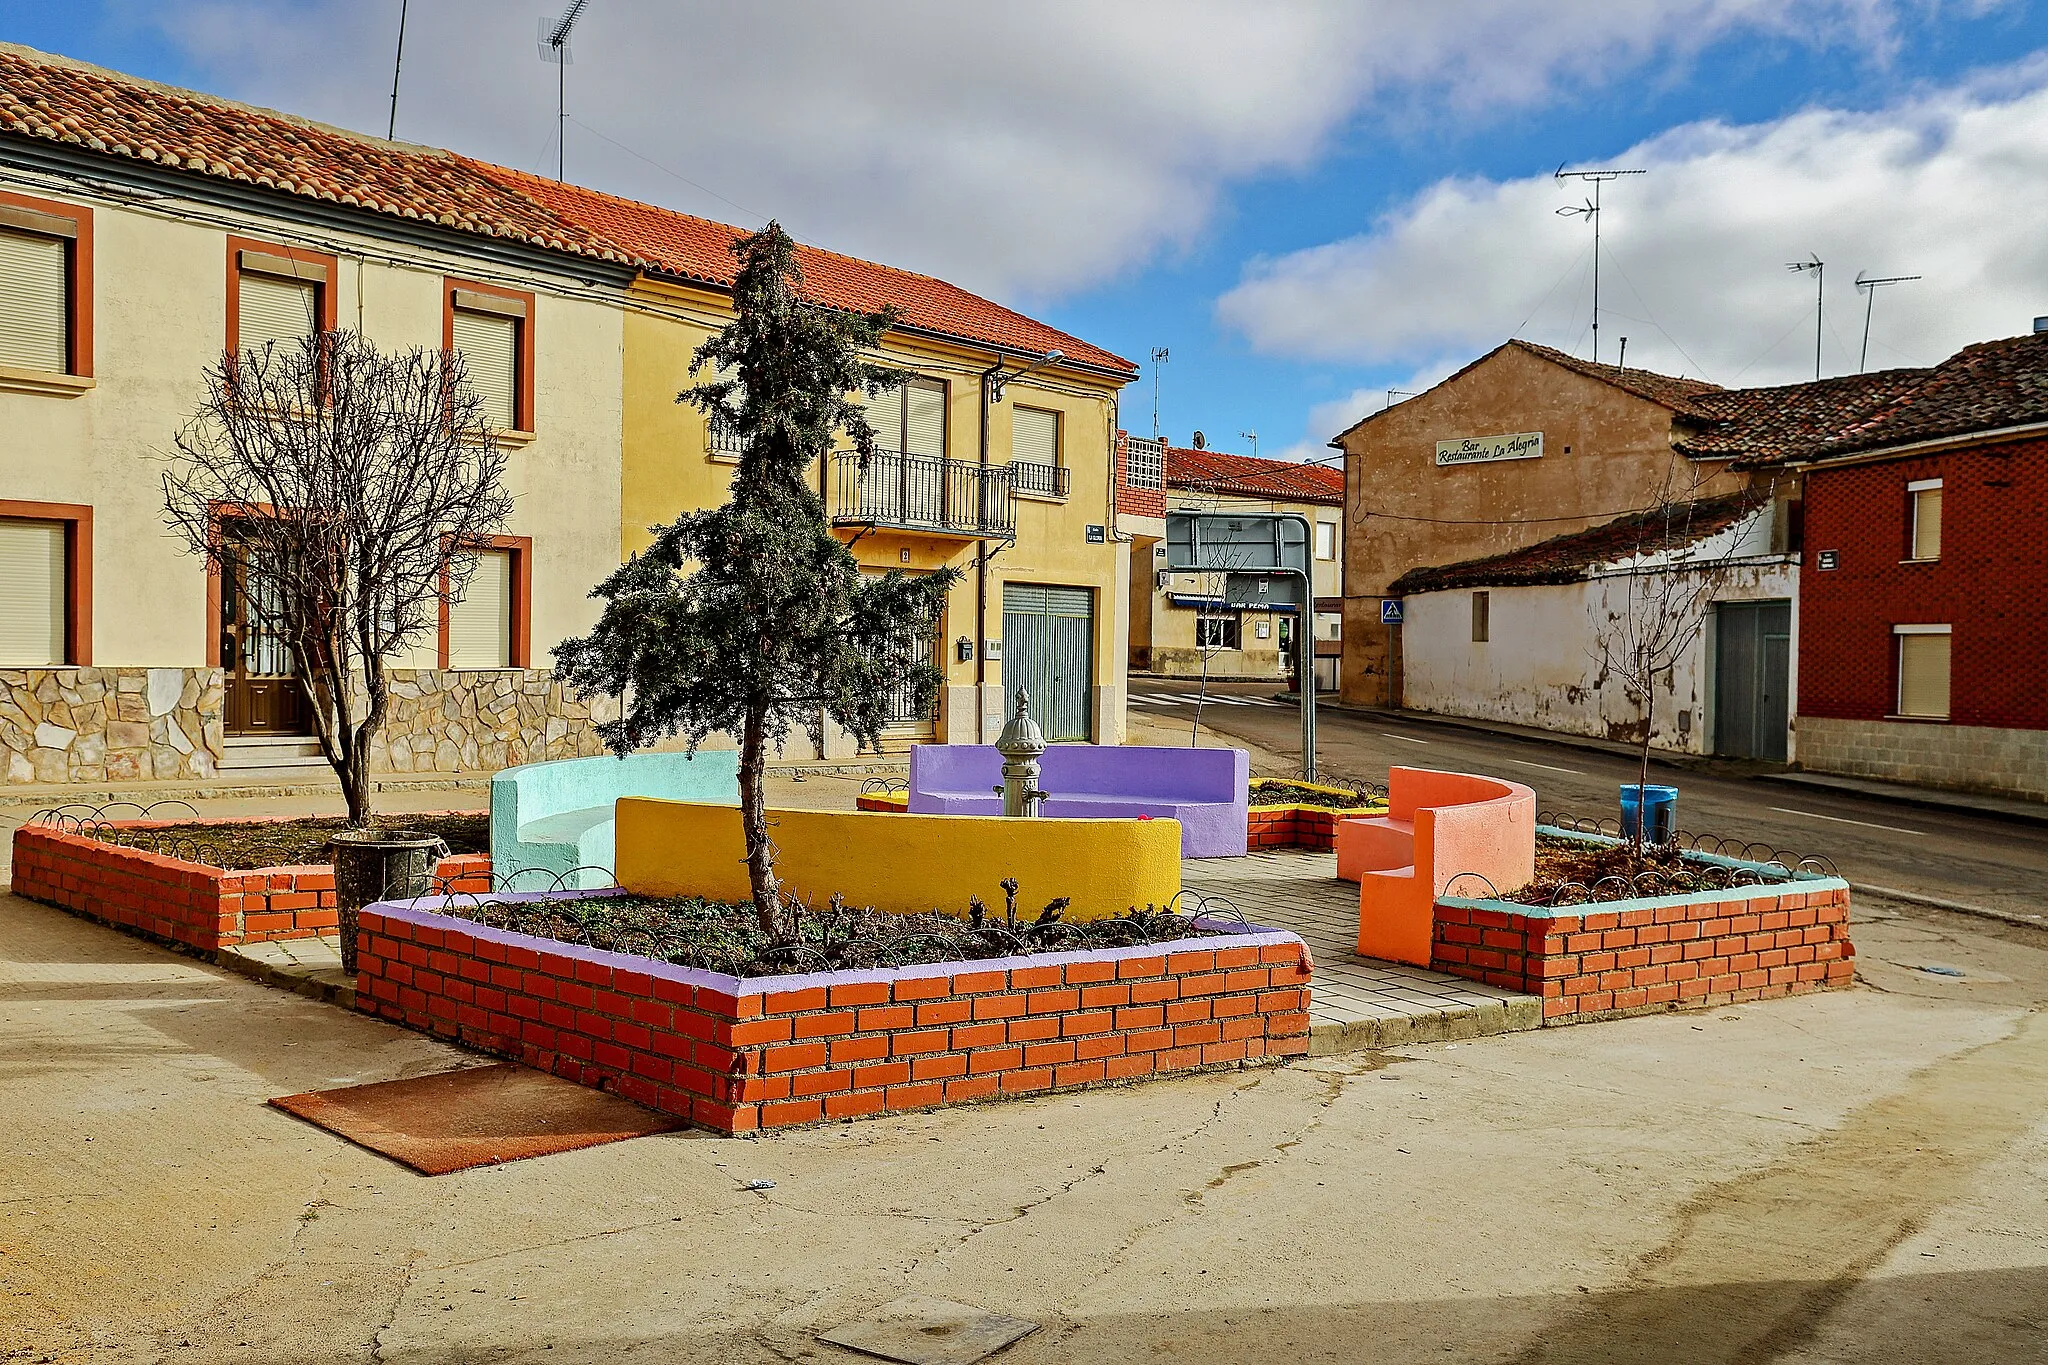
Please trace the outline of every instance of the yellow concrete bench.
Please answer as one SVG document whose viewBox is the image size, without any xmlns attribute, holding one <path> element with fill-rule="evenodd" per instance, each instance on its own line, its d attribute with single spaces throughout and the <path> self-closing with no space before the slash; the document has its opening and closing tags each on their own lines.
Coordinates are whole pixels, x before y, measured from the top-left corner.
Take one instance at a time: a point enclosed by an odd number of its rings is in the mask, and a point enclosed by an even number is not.
<svg viewBox="0 0 2048 1365">
<path fill-rule="evenodd" d="M 1020 913 L 1035 915 L 1054 897 L 1069 897 L 1068 920 L 1098 919 L 1148 905 L 1163 908 L 1180 890 L 1181 827 L 1177 820 L 1044 819 L 771 809 L 771 835 L 778 851 L 777 873 L 789 893 L 818 908 L 838 892 L 851 905 L 898 913 L 920 913 L 936 909 L 964 916 L 970 895 L 977 895 L 997 914 L 1003 907 L 1002 879 L 1017 878 Z M 731 902 L 750 900 L 740 812 L 733 806 L 623 797 L 616 805 L 616 870 L 620 887 L 643 896 L 692 896 Z"/>
</svg>

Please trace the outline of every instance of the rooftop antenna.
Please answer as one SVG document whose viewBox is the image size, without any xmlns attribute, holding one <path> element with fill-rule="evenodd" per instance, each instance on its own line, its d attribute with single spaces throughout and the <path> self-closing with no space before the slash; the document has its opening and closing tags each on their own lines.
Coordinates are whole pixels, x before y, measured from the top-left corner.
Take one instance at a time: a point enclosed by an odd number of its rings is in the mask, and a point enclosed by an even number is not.
<svg viewBox="0 0 2048 1365">
<path fill-rule="evenodd" d="M 1404 397 L 1418 396 L 1413 392 L 1390 387 L 1387 391 L 1387 396 L 1383 411 L 1392 406 L 1397 397 Z"/>
<path fill-rule="evenodd" d="M 1240 438 L 1248 440 L 1251 444 L 1251 457 L 1256 458 L 1258 435 L 1254 429 L 1238 432 Z"/>
<path fill-rule="evenodd" d="M 1594 228 L 1592 334 L 1593 362 L 1598 363 L 1599 272 L 1601 236 L 1600 220 L 1602 187 L 1606 182 L 1626 176 L 1645 174 L 1642 169 L 1610 169 L 1579 171 L 1566 171 L 1562 162 L 1553 177 L 1560 182 L 1570 179 L 1592 182 L 1592 196 L 1581 206 L 1564 206 L 1554 211 L 1560 216 L 1577 216 L 1587 219 Z"/>
<path fill-rule="evenodd" d="M 394 75 L 387 132 L 387 140 L 395 139 L 395 121 L 398 102 L 400 72 L 402 65 L 403 44 L 409 0 L 401 0 L 401 12 L 394 65 Z"/>
<path fill-rule="evenodd" d="M 1153 437 L 1155 441 L 1160 440 L 1160 366 L 1169 360 L 1169 349 L 1165 347 L 1152 347 L 1150 353 L 1154 374 Z"/>
<path fill-rule="evenodd" d="M 1814 271 L 1817 280 L 1816 313 L 1815 381 L 1821 379 L 1822 355 L 1822 330 L 1824 315 L 1824 264 L 1815 253 L 1810 253 L 1810 259 L 1803 262 L 1789 262 L 1786 267 L 1793 272 Z"/>
<path fill-rule="evenodd" d="M 588 0 L 570 0 L 569 5 L 559 18 L 551 21 L 544 17 L 539 21 L 540 53 L 543 60 L 558 66 L 558 182 L 565 180 L 566 122 L 565 83 L 566 66 L 573 60 L 568 41 L 571 30 L 587 5 Z"/>
<path fill-rule="evenodd" d="M 1859 374 L 1867 370 L 1867 355 L 1870 330 L 1872 305 L 1877 288 L 1898 283 L 1917 281 L 1923 277 L 1916 275 L 1889 277 L 1866 277 L 1860 270 L 1855 280 L 1857 289 L 1866 293 L 1866 315 L 1859 361 Z"/>
</svg>

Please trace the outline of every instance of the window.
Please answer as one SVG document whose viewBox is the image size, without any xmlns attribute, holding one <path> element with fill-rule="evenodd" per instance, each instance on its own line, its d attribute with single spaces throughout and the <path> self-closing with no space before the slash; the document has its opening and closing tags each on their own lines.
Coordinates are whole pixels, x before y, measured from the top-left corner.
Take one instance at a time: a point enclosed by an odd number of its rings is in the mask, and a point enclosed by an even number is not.
<svg viewBox="0 0 2048 1365">
<path fill-rule="evenodd" d="M 1202 613 L 1197 616 L 1196 627 L 1196 645 L 1202 649 L 1241 649 L 1241 617 L 1236 613 Z"/>
<path fill-rule="evenodd" d="M 77 505 L 0 501 L 0 667 L 84 666 L 90 663 L 90 622 L 91 508 Z"/>
<path fill-rule="evenodd" d="M 1917 561 L 1939 559 L 1941 547 L 1942 479 L 1912 481 L 1906 485 L 1910 506 L 1909 559 Z"/>
<path fill-rule="evenodd" d="M 529 538 L 499 536 L 475 551 L 474 570 L 458 597 L 444 593 L 441 639 L 441 667 L 460 670 L 527 668 L 531 590 Z"/>
<path fill-rule="evenodd" d="M 943 382 L 915 378 L 905 383 L 893 385 L 872 397 L 867 403 L 867 417 L 876 432 L 875 443 L 878 450 L 922 456 L 944 457 L 946 445 L 947 388 Z"/>
<path fill-rule="evenodd" d="M 19 372 L 27 387 L 74 392 L 89 385 L 36 383 L 31 376 L 69 376 L 83 379 L 91 376 L 91 214 L 87 209 L 0 192 L 0 370 Z"/>
<path fill-rule="evenodd" d="M 1126 437 L 1126 452 L 1125 482 L 1131 489 L 1164 490 L 1164 456 L 1165 444 L 1162 440 L 1134 437 Z"/>
<path fill-rule="evenodd" d="M 1319 560 L 1332 560 L 1336 559 L 1337 527 L 1334 522 L 1318 521 L 1315 527 L 1316 542 L 1315 553 Z"/>
<path fill-rule="evenodd" d="M 1069 490 L 1068 471 L 1062 466 L 1061 415 L 1058 411 L 1021 407 L 1013 408 L 1013 427 L 1011 473 L 1014 488 L 1018 493 L 1045 498 L 1064 498 Z"/>
<path fill-rule="evenodd" d="M 1947 625 L 1903 625 L 1893 627 L 1897 642 L 1898 672 L 1898 716 L 1946 720 L 1950 713 L 1950 681 L 1951 627 Z"/>
<path fill-rule="evenodd" d="M 709 458 L 724 463 L 737 463 L 744 454 L 744 443 L 737 430 L 724 419 L 715 415 L 707 418 L 707 453 Z M 728 366 L 718 366 L 709 377 L 709 382 L 738 382 L 738 370 Z M 744 401 L 744 390 L 736 387 L 727 400 L 738 406 Z M 704 371 L 699 370 L 695 378 L 704 379 Z"/>
<path fill-rule="evenodd" d="M 1472 633 L 1471 637 L 1473 642 L 1488 642 L 1490 638 L 1490 591 L 1474 591 L 1472 595 Z"/>
<path fill-rule="evenodd" d="M 232 350 L 261 352 L 268 345 L 287 351 L 309 336 L 334 329 L 335 324 L 333 283 L 336 270 L 334 257 L 291 247 L 271 245 L 229 236 L 228 342 Z"/>
<path fill-rule="evenodd" d="M 445 279 L 444 346 L 461 355 L 467 382 L 481 401 L 481 415 L 494 432 L 521 435 L 533 431 L 533 294 Z"/>
</svg>

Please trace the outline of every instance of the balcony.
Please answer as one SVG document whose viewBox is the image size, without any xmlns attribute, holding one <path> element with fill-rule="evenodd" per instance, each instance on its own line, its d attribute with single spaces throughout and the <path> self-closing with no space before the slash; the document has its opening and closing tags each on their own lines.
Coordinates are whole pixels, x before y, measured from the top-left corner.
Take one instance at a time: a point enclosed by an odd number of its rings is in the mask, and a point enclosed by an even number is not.
<svg viewBox="0 0 2048 1365">
<path fill-rule="evenodd" d="M 1066 466 L 1017 461 L 1013 460 L 1008 467 L 1011 472 L 1013 489 L 1018 495 L 1052 501 L 1064 500 L 1068 496 L 1071 472 Z"/>
<path fill-rule="evenodd" d="M 1013 539 L 1015 534 L 1014 485 L 1010 466 L 982 466 L 945 458 L 878 451 L 863 464 L 855 452 L 836 453 L 829 514 L 834 525 L 918 531 L 971 539 Z"/>
</svg>

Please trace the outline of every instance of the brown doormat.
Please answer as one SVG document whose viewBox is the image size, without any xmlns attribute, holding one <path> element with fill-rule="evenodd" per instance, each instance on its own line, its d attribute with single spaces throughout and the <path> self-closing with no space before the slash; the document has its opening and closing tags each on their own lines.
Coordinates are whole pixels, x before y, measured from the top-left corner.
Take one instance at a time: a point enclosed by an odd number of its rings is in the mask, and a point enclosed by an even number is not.
<svg viewBox="0 0 2048 1365">
<path fill-rule="evenodd" d="M 671 1131 L 683 1126 L 680 1120 L 652 1111 L 628 1100 L 512 1063 L 468 1068 L 421 1077 L 290 1095 L 268 1101 L 273 1105 L 430 1176 Z"/>
</svg>

